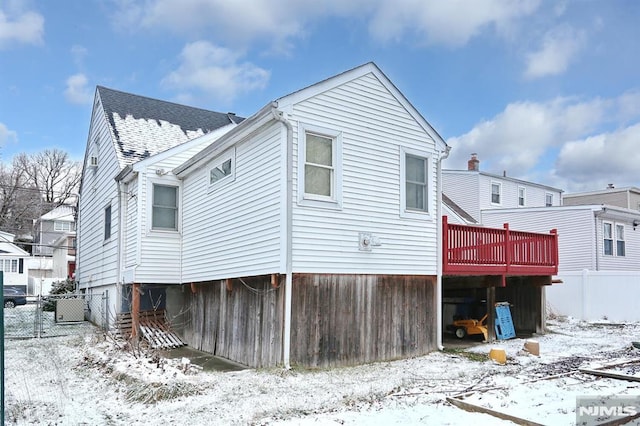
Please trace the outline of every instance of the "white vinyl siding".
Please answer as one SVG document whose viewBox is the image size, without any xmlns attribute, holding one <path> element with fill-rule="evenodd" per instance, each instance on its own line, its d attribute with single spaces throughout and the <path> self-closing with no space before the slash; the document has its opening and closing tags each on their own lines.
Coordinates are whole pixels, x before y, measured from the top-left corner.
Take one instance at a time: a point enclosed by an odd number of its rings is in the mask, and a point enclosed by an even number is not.
<svg viewBox="0 0 640 426">
<path fill-rule="evenodd" d="M 82 191 L 79 201 L 77 243 L 78 243 L 76 280 L 80 283 L 80 287 L 116 285 L 118 272 L 118 248 L 114 237 L 118 232 L 118 192 L 116 183 L 113 178 L 120 172 L 114 149 L 110 149 L 111 137 L 106 120 L 101 109 L 97 108 L 93 112 L 88 141 L 94 141 L 98 136 L 104 148 L 99 153 L 99 167 L 83 171 Z M 111 231 L 112 237 L 106 244 L 104 238 L 104 209 L 107 204 L 111 204 Z"/>
<path fill-rule="evenodd" d="M 436 219 L 428 215 L 419 220 L 408 220 L 400 216 L 401 200 L 400 145 L 408 149 L 429 153 L 429 180 L 434 183 L 436 166 L 435 143 L 374 75 L 367 75 L 293 105 L 290 116 L 302 122 L 340 131 L 342 135 L 342 210 L 331 210 L 294 205 L 293 214 L 293 272 L 342 273 L 363 273 L 436 274 L 437 265 Z M 369 232 L 380 240 L 381 245 L 365 252 L 359 250 L 359 232 Z M 294 187 L 300 189 L 297 179 L 300 175 L 299 162 L 295 161 Z M 435 206 L 436 195 L 434 190 L 428 192 L 427 206 Z M 295 135 L 294 153 L 298 153 L 299 136 Z"/>
<path fill-rule="evenodd" d="M 578 271 L 584 269 L 595 269 L 596 261 L 595 254 L 597 243 L 594 234 L 594 221 L 592 209 L 567 210 L 554 208 L 550 209 L 542 208 L 538 209 L 487 210 L 482 212 L 482 222 L 484 226 L 502 229 L 504 224 L 508 223 L 511 230 L 515 230 L 532 232 L 547 233 L 552 229 L 557 229 L 559 237 L 559 271 Z"/>
<path fill-rule="evenodd" d="M 182 247 L 183 261 L 182 273 L 184 282 L 191 282 L 284 272 L 281 257 L 284 238 L 281 233 L 281 203 L 282 199 L 281 184 L 284 180 L 286 171 L 283 166 L 286 139 L 284 126 L 274 122 L 267 128 L 263 128 L 259 134 L 235 146 L 235 180 L 209 193 L 208 178 L 208 165 L 188 175 L 183 182 L 183 219 L 182 223 L 183 243 Z"/>
</svg>

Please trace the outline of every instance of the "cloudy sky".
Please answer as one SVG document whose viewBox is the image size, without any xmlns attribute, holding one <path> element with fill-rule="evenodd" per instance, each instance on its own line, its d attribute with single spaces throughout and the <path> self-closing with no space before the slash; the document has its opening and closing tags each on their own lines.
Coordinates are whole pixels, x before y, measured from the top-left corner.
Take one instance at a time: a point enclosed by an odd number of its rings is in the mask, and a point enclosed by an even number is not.
<svg viewBox="0 0 640 426">
<path fill-rule="evenodd" d="M 33 152 L 56 146 L 81 160 L 86 142 L 95 85 L 248 117 L 271 100 L 366 62 L 374 61 L 453 148 L 445 168 L 464 168 L 471 153 L 478 153 L 482 170 L 555 186 L 568 192 L 604 189 L 609 182 L 619 187 L 640 185 L 640 2 L 633 0 L 542 1 L 538 0 L 179 0 L 67 0 L 63 2 L 27 0 L 0 1 L 0 159 L 8 163 L 17 152 Z"/>
</svg>

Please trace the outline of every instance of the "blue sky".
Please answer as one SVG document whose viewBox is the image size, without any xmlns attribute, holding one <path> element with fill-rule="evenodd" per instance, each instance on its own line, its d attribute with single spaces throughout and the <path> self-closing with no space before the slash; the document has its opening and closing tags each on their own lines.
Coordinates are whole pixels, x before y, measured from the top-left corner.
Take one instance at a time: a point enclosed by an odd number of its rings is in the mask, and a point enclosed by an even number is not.
<svg viewBox="0 0 640 426">
<path fill-rule="evenodd" d="M 0 0 L 0 153 L 2 162 L 10 162 L 15 154 L 59 147 L 79 159 L 83 158 L 95 85 L 248 117 L 271 100 L 366 62 L 374 61 L 453 148 L 445 168 L 464 168 L 471 153 L 478 153 L 481 170 L 552 185 L 568 192 L 604 189 L 609 182 L 619 187 L 640 185 L 640 2 L 633 0 L 568 1 L 512 0 L 328 0 L 321 2 L 314 0 L 71 0 L 63 1 Z"/>
</svg>

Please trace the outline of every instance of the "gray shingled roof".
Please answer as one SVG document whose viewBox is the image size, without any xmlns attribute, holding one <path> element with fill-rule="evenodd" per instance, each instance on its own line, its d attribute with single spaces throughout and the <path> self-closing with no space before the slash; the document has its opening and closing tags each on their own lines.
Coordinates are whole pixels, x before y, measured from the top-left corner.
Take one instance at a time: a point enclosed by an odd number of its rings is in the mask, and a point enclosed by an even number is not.
<svg viewBox="0 0 640 426">
<path fill-rule="evenodd" d="M 114 144 L 121 168 L 156 154 L 227 125 L 245 120 L 233 114 L 216 112 L 136 95 L 111 89 L 101 86 L 97 86 L 97 92 L 114 138 Z"/>
</svg>

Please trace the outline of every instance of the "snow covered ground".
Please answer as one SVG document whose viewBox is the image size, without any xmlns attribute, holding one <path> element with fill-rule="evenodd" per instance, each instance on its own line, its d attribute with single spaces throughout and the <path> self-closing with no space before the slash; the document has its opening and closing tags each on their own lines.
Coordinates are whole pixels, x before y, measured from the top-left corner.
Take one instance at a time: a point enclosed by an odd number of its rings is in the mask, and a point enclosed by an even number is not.
<svg viewBox="0 0 640 426">
<path fill-rule="evenodd" d="M 484 414 L 464 411 L 447 401 L 447 397 L 462 395 L 461 400 L 543 424 L 572 425 L 575 421 L 575 396 L 580 395 L 640 395 L 640 382 L 609 379 L 577 372 L 578 367 L 596 368 L 625 360 L 640 360 L 640 350 L 632 348 L 631 342 L 640 340 L 640 323 L 627 324 L 587 323 L 566 319 L 549 320 L 549 333 L 535 338 L 540 344 L 540 357 L 523 351 L 524 339 L 518 339 L 478 345 L 463 351 L 451 349 L 417 358 L 327 370 L 282 369 L 248 370 L 236 372 L 203 372 L 179 359 L 171 360 L 160 358 L 150 350 L 124 351 L 87 324 L 79 335 L 44 339 L 10 340 L 5 341 L 5 424 L 82 425 L 242 425 L 423 425 L 501 425 L 514 423 Z M 509 358 L 504 366 L 488 360 L 486 355 L 493 347 L 504 348 Z"/>
</svg>

